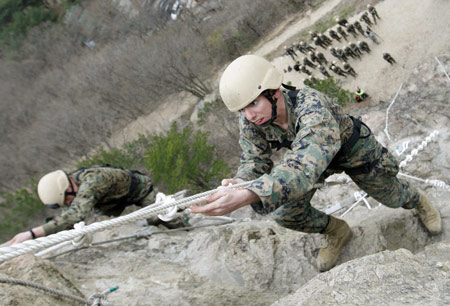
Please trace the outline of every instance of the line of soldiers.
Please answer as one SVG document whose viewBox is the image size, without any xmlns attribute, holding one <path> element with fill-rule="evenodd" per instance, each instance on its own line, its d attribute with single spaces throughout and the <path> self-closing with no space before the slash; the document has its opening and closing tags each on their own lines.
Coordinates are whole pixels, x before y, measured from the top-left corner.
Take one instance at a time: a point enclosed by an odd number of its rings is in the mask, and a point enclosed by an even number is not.
<svg viewBox="0 0 450 306">
<path fill-rule="evenodd" d="M 349 41 L 349 35 L 356 39 L 360 35 L 367 37 L 377 44 L 379 44 L 378 35 L 371 30 L 370 26 L 377 23 L 380 18 L 376 9 L 372 6 L 368 4 L 367 11 L 363 12 L 359 19 L 351 24 L 347 19 L 336 17 L 337 26 L 335 30 L 331 29 L 324 33 L 320 33 L 316 31 L 309 31 L 311 44 L 302 41 L 289 47 L 285 46 L 285 55 L 289 55 L 295 63 L 292 68 L 290 65 L 283 72 L 295 71 L 312 76 L 312 69 L 318 69 L 321 74 L 327 78 L 331 76 L 326 67 L 339 76 L 347 77 L 349 75 L 356 77 L 357 74 L 351 65 L 348 63 L 349 59 L 361 59 L 363 52 L 370 53 L 371 51 L 369 44 L 365 40 L 360 40 L 356 42 Z M 329 53 L 342 63 L 342 67 L 339 66 L 336 61 L 329 61 L 319 49 L 322 48 L 329 51 Z M 332 47 L 333 41 L 342 42 L 344 40 L 349 43 L 341 47 Z M 396 62 L 388 53 L 383 58 L 392 64 Z M 297 58 L 297 51 L 304 54 L 302 58 Z M 366 30 L 363 29 L 362 23 L 366 25 Z M 369 16 L 369 12 L 372 17 L 373 22 Z"/>
</svg>

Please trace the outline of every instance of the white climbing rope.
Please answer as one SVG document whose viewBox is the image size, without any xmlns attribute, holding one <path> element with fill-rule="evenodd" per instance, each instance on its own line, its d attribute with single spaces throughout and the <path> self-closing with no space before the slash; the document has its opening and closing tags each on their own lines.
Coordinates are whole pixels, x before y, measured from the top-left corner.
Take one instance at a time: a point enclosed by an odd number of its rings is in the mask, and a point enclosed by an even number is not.
<svg viewBox="0 0 450 306">
<path fill-rule="evenodd" d="M 391 139 L 388 130 L 389 113 L 390 109 L 396 100 L 397 97 L 403 85 L 403 83 L 402 83 L 399 88 L 391 103 L 387 109 L 386 112 L 386 126 L 384 130 L 385 133 L 388 138 L 389 141 L 391 141 Z"/>
<path fill-rule="evenodd" d="M 75 247 L 79 247 L 86 244 L 90 244 L 91 243 L 93 238 L 91 233 L 89 234 L 81 234 L 80 236 L 76 237 L 71 241 L 65 241 L 59 244 L 55 245 L 35 254 L 35 256 L 39 257 L 47 254 L 53 251 L 61 248 L 67 245 L 71 244 Z M 75 224 L 74 226 L 74 230 L 79 231 L 81 232 L 84 227 L 85 227 L 85 223 L 86 222 L 82 221 L 80 222 Z"/>
<path fill-rule="evenodd" d="M 367 193 L 363 191 L 358 191 L 354 193 L 354 198 L 356 201 L 353 205 L 346 210 L 340 217 L 343 217 L 354 208 L 362 201 L 365 203 L 369 210 L 371 209 L 371 207 L 367 200 L 365 198 L 367 197 Z"/>
<path fill-rule="evenodd" d="M 437 57 L 436 55 L 435 58 L 438 63 L 441 67 L 449 82 L 450 82 L 450 78 L 446 71 L 445 67 L 444 67 Z"/>
<path fill-rule="evenodd" d="M 445 190 L 450 191 L 450 185 L 446 184 L 445 182 L 441 180 L 429 179 L 424 179 L 413 176 L 403 173 L 398 173 L 399 176 L 401 176 L 415 180 L 422 182 L 426 184 L 432 185 L 434 187 L 440 188 Z"/>
<path fill-rule="evenodd" d="M 412 150 L 410 154 L 407 155 L 405 159 L 401 162 L 400 161 L 399 167 L 401 168 L 405 167 L 408 162 L 412 161 L 413 157 L 417 155 L 418 155 L 419 151 L 423 150 L 434 138 L 436 138 L 439 133 L 439 131 L 435 130 L 420 143 L 416 148 Z"/>
<path fill-rule="evenodd" d="M 80 236 L 104 230 L 108 228 L 118 226 L 137 221 L 135 220 L 143 219 L 163 213 L 168 209 L 174 206 L 178 207 L 180 209 L 184 209 L 192 205 L 202 205 L 206 203 L 205 198 L 209 195 L 216 192 L 219 189 L 215 189 L 169 203 L 164 203 L 157 206 L 153 205 L 148 206 L 130 214 L 113 219 L 95 223 L 86 226 L 80 230 L 69 230 L 63 231 L 44 237 L 40 237 L 34 240 L 30 240 L 0 248 L 0 262 L 28 253 L 38 251 L 42 249 L 50 247 L 65 241 L 73 239 Z M 224 187 L 230 189 L 246 187 L 254 181 L 251 181 Z"/>
</svg>

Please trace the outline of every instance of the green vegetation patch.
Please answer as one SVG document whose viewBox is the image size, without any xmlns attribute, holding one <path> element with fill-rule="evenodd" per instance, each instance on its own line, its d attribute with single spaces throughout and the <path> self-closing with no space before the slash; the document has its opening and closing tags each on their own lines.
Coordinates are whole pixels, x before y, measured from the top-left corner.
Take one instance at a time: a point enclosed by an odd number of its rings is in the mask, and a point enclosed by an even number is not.
<svg viewBox="0 0 450 306">
<path fill-rule="evenodd" d="M 184 189 L 190 189 L 197 192 L 215 188 L 218 184 L 220 180 L 228 175 L 230 170 L 223 160 L 215 157 L 214 151 L 215 147 L 207 144 L 209 134 L 199 131 L 193 133 L 191 128 L 187 127 L 179 131 L 176 123 L 173 123 L 169 132 L 165 135 L 153 136 L 152 143 L 145 155 L 146 165 L 151 173 L 155 183 L 161 183 L 164 189 L 171 193 Z"/>
<path fill-rule="evenodd" d="M 331 98 L 335 99 L 336 103 L 344 107 L 347 103 L 353 99 L 353 93 L 345 89 L 340 86 L 340 80 L 337 80 L 332 77 L 323 80 L 319 79 L 313 82 L 308 82 L 310 87 L 322 92 Z"/>
<path fill-rule="evenodd" d="M 19 49 L 22 40 L 23 40 L 30 29 L 44 22 L 48 21 L 53 22 L 58 21 L 58 14 L 53 9 L 46 7 L 44 0 L 0 0 L 0 50 L 3 51 L 7 50 L 8 51 Z M 61 7 L 65 9 L 77 1 L 66 0 L 61 2 Z"/>
<path fill-rule="evenodd" d="M 0 192 L 0 209 L 1 213 L 0 224 L 0 238 L 3 240 L 12 238 L 17 233 L 23 231 L 23 229 L 29 226 L 31 220 L 33 220 L 39 213 L 43 211 L 44 207 L 37 194 L 37 181 L 32 181 L 25 185 L 25 187 L 14 192 Z"/>
</svg>

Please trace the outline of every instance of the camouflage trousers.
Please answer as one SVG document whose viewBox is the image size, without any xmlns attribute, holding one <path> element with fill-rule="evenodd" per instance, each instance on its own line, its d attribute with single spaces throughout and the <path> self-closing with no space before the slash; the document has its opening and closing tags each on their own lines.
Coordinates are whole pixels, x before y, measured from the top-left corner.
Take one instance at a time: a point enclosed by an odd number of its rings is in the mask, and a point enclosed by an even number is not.
<svg viewBox="0 0 450 306">
<path fill-rule="evenodd" d="M 372 163 L 374 165 L 369 172 L 352 175 L 350 171 L 348 173 L 357 186 L 367 193 L 371 197 L 388 207 L 393 208 L 397 208 L 412 209 L 416 207 L 419 201 L 419 195 L 417 190 L 407 182 L 399 179 L 396 176 L 399 170 L 398 163 L 394 156 L 390 153 L 377 141 L 372 134 L 368 137 L 359 139 L 348 155 L 338 158 L 336 162 L 341 167 L 348 169 L 359 167 Z M 329 218 L 327 214 L 312 207 L 310 202 L 317 189 L 313 189 L 307 193 L 301 198 L 278 207 L 272 214 L 274 220 L 281 226 L 294 230 L 309 233 L 319 233 L 323 231 L 329 223 Z M 337 170 L 327 169 L 321 178 L 319 182 L 324 180 L 330 175 L 343 170 Z M 362 127 L 361 134 L 370 132 L 364 127 Z"/>
</svg>

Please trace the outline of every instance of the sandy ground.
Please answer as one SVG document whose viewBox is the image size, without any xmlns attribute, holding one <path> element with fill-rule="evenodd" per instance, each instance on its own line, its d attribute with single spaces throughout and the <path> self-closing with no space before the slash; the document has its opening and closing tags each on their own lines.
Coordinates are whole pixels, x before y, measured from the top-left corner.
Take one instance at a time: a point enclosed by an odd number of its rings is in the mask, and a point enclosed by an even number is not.
<svg viewBox="0 0 450 306">
<path fill-rule="evenodd" d="M 330 72 L 336 79 L 341 79 L 343 87 L 353 92 L 357 86 L 361 87 L 373 98 L 366 103 L 377 103 L 381 100 L 385 101 L 392 98 L 402 83 L 421 62 L 430 60 L 436 56 L 450 53 L 450 1 L 446 0 L 386 0 L 375 5 L 381 19 L 372 29 L 381 39 L 381 43 L 377 45 L 367 38 L 360 35 L 355 39 L 349 34 L 348 41 L 366 40 L 372 50 L 370 54 L 364 53 L 361 60 L 349 58 L 349 62 L 358 74 L 356 78 L 349 77 L 345 78 Z M 280 34 L 253 52 L 264 56 L 277 49 L 281 50 L 283 45 L 315 22 L 326 13 L 332 12 L 340 1 L 336 0 L 328 0 L 318 10 L 311 12 L 294 24 L 282 25 L 284 29 L 277 29 L 275 32 Z M 291 81 L 294 86 L 300 87 L 307 75 L 293 71 L 285 73 L 284 82 Z M 274 59 L 273 63 L 282 71 L 290 65 L 293 66 L 294 62 L 289 56 L 281 56 Z M 390 53 L 398 63 L 392 66 L 381 57 L 384 52 Z M 337 60 L 328 51 L 318 47 L 328 60 Z M 352 22 L 360 18 L 362 11 L 347 19 Z M 317 78 L 324 78 L 316 68 L 312 74 Z M 341 46 L 344 44 L 334 41 L 332 46 Z M 304 55 L 298 51 L 299 59 Z"/>
</svg>

